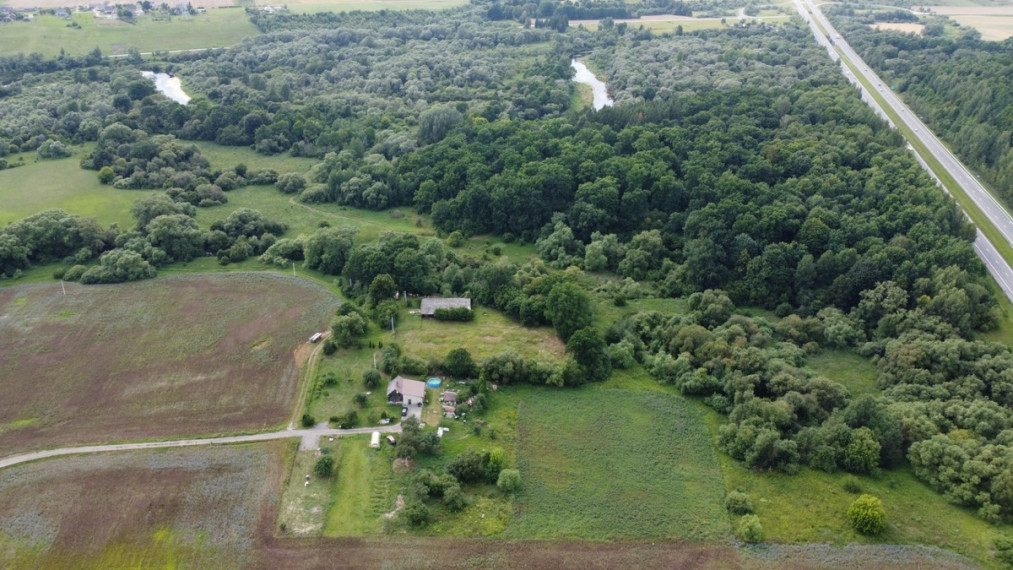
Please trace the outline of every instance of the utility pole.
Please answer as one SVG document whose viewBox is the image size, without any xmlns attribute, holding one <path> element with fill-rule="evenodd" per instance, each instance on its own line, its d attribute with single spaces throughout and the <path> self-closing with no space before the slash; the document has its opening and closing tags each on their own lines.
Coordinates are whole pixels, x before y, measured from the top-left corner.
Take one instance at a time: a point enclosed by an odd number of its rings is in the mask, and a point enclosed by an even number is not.
<svg viewBox="0 0 1013 570">
<path fill-rule="evenodd" d="M 296 272 L 295 263 L 293 260 L 292 265 L 293 276 L 296 276 Z"/>
<path fill-rule="evenodd" d="M 66 291 L 65 289 L 64 282 L 61 278 L 61 288 L 64 296 L 66 295 Z"/>
</svg>

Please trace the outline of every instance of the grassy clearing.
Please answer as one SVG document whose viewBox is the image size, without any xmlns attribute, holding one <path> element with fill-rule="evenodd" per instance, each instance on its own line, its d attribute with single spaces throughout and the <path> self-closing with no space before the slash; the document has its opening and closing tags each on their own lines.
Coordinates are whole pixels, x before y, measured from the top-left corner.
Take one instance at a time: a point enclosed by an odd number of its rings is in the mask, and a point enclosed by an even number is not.
<svg viewBox="0 0 1013 570">
<path fill-rule="evenodd" d="M 308 282 L 263 274 L 170 278 L 108 286 L 67 284 L 64 296 L 59 284 L 0 288 L 0 351 L 0 417 L 9 422 L 0 438 L 0 451 L 24 451 L 44 447 L 104 441 L 172 437 L 265 429 L 287 422 L 298 384 L 298 369 L 292 350 L 305 342 L 309 333 L 324 326 L 337 305 L 332 294 Z"/>
<path fill-rule="evenodd" d="M 226 47 L 240 43 L 243 38 L 258 35 L 258 31 L 241 9 L 209 10 L 206 14 L 190 17 L 175 17 L 170 21 L 155 21 L 145 16 L 133 24 L 115 20 L 97 19 L 90 13 L 73 13 L 72 18 L 81 28 L 68 27 L 70 23 L 59 17 L 40 15 L 30 22 L 16 22 L 4 25 L 4 32 L 0 36 L 0 55 L 39 53 L 48 57 L 58 56 L 62 48 L 68 55 L 77 55 L 89 52 L 97 47 L 106 55 L 125 54 L 130 47 L 144 52 Z"/>
<path fill-rule="evenodd" d="M 524 491 L 516 498 L 516 515 L 506 534 L 515 538 L 660 539 L 716 540 L 726 536 L 730 529 L 723 513 L 724 491 L 720 483 L 720 468 L 707 430 L 694 407 L 679 396 L 614 390 L 604 399 L 601 391 L 544 391 L 536 397 L 525 399 L 518 408 L 518 463 L 524 478 Z"/>
<path fill-rule="evenodd" d="M 286 4 L 289 10 L 294 13 L 308 13 L 354 11 L 407 10 L 443 10 L 467 5 L 467 0 L 324 0 L 320 1 L 312 0 L 304 0 Z"/>
<path fill-rule="evenodd" d="M 718 453 L 726 490 L 740 490 L 749 494 L 763 526 L 767 541 L 779 543 L 884 544 L 908 544 L 934 546 L 956 552 L 988 564 L 992 562 L 989 553 L 996 536 L 1013 537 L 1013 525 L 993 526 L 980 519 L 970 510 L 950 504 L 943 497 L 915 478 L 907 467 L 887 471 L 878 476 L 857 476 L 844 473 L 831 474 L 804 468 L 796 476 L 753 471 L 723 453 Z M 888 526 L 883 535 L 873 538 L 859 534 L 850 527 L 846 515 L 847 508 L 858 495 L 843 490 L 846 481 L 857 482 L 861 493 L 868 493 L 880 497 L 886 506 Z M 714 438 L 725 418 L 696 402 Z M 737 518 L 728 514 L 729 521 L 734 523 Z"/>
<path fill-rule="evenodd" d="M 416 315 L 409 315 L 401 321 L 391 341 L 400 342 L 407 354 L 426 360 L 433 358 L 443 359 L 450 350 L 462 347 L 467 348 L 477 363 L 490 356 L 511 350 L 527 358 L 545 361 L 560 359 L 565 348 L 552 329 L 546 327 L 536 328 L 523 327 L 498 311 L 480 306 L 476 311 L 475 320 L 467 323 L 443 322 L 421 318 Z"/>
<path fill-rule="evenodd" d="M 301 157 L 293 157 L 287 154 L 267 155 L 260 154 L 248 147 L 227 146 L 205 141 L 187 141 L 187 143 L 196 145 L 214 168 L 229 169 L 241 163 L 245 164 L 251 169 L 273 169 L 280 174 L 291 172 L 304 173 L 319 161 L 313 158 Z"/>
<path fill-rule="evenodd" d="M 301 234 L 311 234 L 324 222 L 336 227 L 350 227 L 359 231 L 355 239 L 359 242 L 375 241 L 380 234 L 386 231 L 393 231 L 436 235 L 415 225 L 415 219 L 410 210 L 400 208 L 401 215 L 392 211 L 378 211 L 360 210 L 332 204 L 303 204 L 291 196 L 282 194 L 273 186 L 251 186 L 228 192 L 228 203 L 220 206 L 198 209 L 197 221 L 204 228 L 216 219 L 223 219 L 236 209 L 246 207 L 256 209 L 271 219 L 287 224 L 289 228 L 284 237 L 295 237 Z"/>
<path fill-rule="evenodd" d="M 133 220 L 128 211 L 133 202 L 153 191 L 131 190 L 117 190 L 99 183 L 95 172 L 80 168 L 80 157 L 87 150 L 83 147 L 74 149 L 74 156 L 62 159 L 36 161 L 31 154 L 25 154 L 25 166 L 0 171 L 0 226 L 48 209 L 60 208 L 72 213 L 94 218 L 104 225 L 115 223 L 125 229 L 133 226 Z"/>
<path fill-rule="evenodd" d="M 383 514 L 394 509 L 395 501 L 392 484 L 391 463 L 393 459 L 393 449 L 385 445 L 379 450 L 369 449 L 369 436 L 342 438 L 336 469 L 336 474 L 331 483 L 332 505 L 328 512 L 323 533 L 327 536 L 360 536 L 380 533 L 383 529 Z"/>
<path fill-rule="evenodd" d="M 326 515 L 326 507 L 330 501 L 331 483 L 313 476 L 313 468 L 318 457 L 317 451 L 295 451 L 290 462 L 289 476 L 284 485 L 278 513 L 278 528 L 281 533 L 288 536 L 316 536 L 320 534 L 324 526 Z M 308 481 L 305 475 L 310 475 Z"/>
<path fill-rule="evenodd" d="M 878 394 L 880 391 L 876 384 L 876 366 L 867 358 L 861 356 L 849 350 L 824 350 L 807 358 L 807 366 L 816 373 L 845 386 L 853 398 L 865 394 Z"/>
</svg>

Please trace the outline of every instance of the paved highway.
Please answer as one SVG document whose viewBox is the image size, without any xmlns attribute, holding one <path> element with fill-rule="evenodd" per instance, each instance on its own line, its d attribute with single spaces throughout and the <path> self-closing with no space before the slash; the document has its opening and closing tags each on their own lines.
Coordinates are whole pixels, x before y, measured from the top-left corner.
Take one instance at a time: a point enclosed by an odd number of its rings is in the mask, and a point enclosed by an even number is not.
<svg viewBox="0 0 1013 570">
<path fill-rule="evenodd" d="M 865 63 L 835 29 L 812 0 L 794 0 L 797 11 L 809 24 L 819 44 L 824 46 L 835 61 L 843 57 L 851 64 L 878 93 L 904 125 L 908 127 L 931 154 L 953 178 L 1002 235 L 1007 242 L 1013 245 L 1013 217 L 984 187 L 978 180 L 901 100 Z M 1013 270 L 983 234 L 979 231 L 973 247 L 1008 298 L 1013 302 Z M 850 69 L 842 64 L 845 75 L 862 90 L 862 98 L 893 126 L 893 121 L 876 101 L 851 73 Z M 833 38 L 832 42 L 820 29 L 816 22 Z M 919 157 L 922 165 L 935 177 L 924 161 Z"/>
</svg>

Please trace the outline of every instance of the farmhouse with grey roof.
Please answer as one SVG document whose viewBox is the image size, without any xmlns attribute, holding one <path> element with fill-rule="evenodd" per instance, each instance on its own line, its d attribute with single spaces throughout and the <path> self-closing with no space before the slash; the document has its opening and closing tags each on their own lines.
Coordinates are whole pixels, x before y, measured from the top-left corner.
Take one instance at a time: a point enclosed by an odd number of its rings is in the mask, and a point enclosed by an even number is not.
<svg viewBox="0 0 1013 570">
<path fill-rule="evenodd" d="M 449 309 L 464 308 L 471 310 L 471 298 L 422 298 L 420 305 L 420 313 L 423 318 L 433 317 L 436 310 L 441 309 Z"/>
<path fill-rule="evenodd" d="M 406 406 L 416 405 L 421 406 L 424 400 L 426 391 L 426 386 L 424 382 L 408 379 L 398 375 L 388 383 L 387 392 L 387 399 L 389 404 L 402 404 Z"/>
</svg>

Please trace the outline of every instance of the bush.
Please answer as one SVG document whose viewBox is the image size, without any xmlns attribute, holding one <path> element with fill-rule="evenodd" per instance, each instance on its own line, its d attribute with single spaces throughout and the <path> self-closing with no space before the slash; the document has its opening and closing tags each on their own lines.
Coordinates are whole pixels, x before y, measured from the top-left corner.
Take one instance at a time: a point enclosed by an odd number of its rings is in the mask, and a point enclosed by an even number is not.
<svg viewBox="0 0 1013 570">
<path fill-rule="evenodd" d="M 310 428 L 316 425 L 316 419 L 312 415 L 308 414 L 303 414 L 301 419 L 301 423 L 304 428 Z"/>
<path fill-rule="evenodd" d="M 374 369 L 369 369 L 363 372 L 363 382 L 366 388 L 371 389 L 377 388 L 380 384 L 381 379 L 381 375 L 379 371 Z"/>
<path fill-rule="evenodd" d="M 443 496 L 443 500 L 446 508 L 452 512 L 458 512 L 464 509 L 467 505 L 466 497 L 461 489 L 460 485 L 455 483 L 444 489 Z"/>
<path fill-rule="evenodd" d="M 731 491 L 726 498 L 725 507 L 731 513 L 737 515 L 744 515 L 754 513 L 754 507 L 749 496 L 745 493 L 738 491 Z"/>
<path fill-rule="evenodd" d="M 368 396 L 364 393 L 358 393 L 353 396 L 353 402 L 360 407 L 365 407 L 368 401 Z"/>
<path fill-rule="evenodd" d="M 293 194 L 297 193 L 306 187 L 306 179 L 301 175 L 297 173 L 284 173 L 277 177 L 276 182 L 275 181 L 278 190 L 285 194 Z"/>
<path fill-rule="evenodd" d="M 330 338 L 324 340 L 322 349 L 324 354 L 328 356 L 332 355 L 336 352 L 338 347 L 336 343 Z"/>
<path fill-rule="evenodd" d="M 855 530 L 865 535 L 877 535 L 885 529 L 886 523 L 886 512 L 881 500 L 877 497 L 871 495 L 863 494 L 851 504 L 847 512 L 850 523 Z"/>
<path fill-rule="evenodd" d="M 463 235 L 460 231 L 456 231 L 451 232 L 447 239 L 447 244 L 451 247 L 456 248 L 461 247 L 464 243 L 465 239 Z"/>
<path fill-rule="evenodd" d="M 763 529 L 758 517 L 752 514 L 746 514 L 740 521 L 738 527 L 738 533 L 741 539 L 749 543 L 758 543 L 763 541 Z"/>
<path fill-rule="evenodd" d="M 433 318 L 442 321 L 467 322 L 474 320 L 474 312 L 468 308 L 462 307 L 456 308 L 442 308 L 434 310 Z"/>
<path fill-rule="evenodd" d="M 454 458 L 447 467 L 447 471 L 457 479 L 462 482 L 468 483 L 481 481 L 484 477 L 485 473 L 485 466 L 482 455 L 478 452 L 474 450 L 467 450 Z"/>
<path fill-rule="evenodd" d="M 317 461 L 314 467 L 314 474 L 322 478 L 328 478 L 334 473 L 335 461 L 334 457 L 328 454 L 326 455 L 322 455 Z"/>
<path fill-rule="evenodd" d="M 98 174 L 98 178 L 101 184 L 107 185 L 113 182 L 116 177 L 116 173 L 110 166 L 105 166 L 100 169 Z"/>
<path fill-rule="evenodd" d="M 74 265 L 68 269 L 64 272 L 63 279 L 67 281 L 79 281 L 82 275 L 86 272 L 88 268 L 83 265 Z"/>
<path fill-rule="evenodd" d="M 1006 567 L 1013 568 L 1013 539 L 1001 537 L 996 539 L 994 544 L 996 552 L 995 557 L 1000 562 Z"/>
<path fill-rule="evenodd" d="M 846 477 L 841 487 L 847 492 L 851 494 L 857 494 L 861 493 L 862 489 L 859 481 L 854 477 Z"/>
<path fill-rule="evenodd" d="M 413 527 L 419 527 L 423 526 L 428 522 L 430 515 L 429 510 L 421 500 L 417 499 L 412 499 L 402 508 L 402 515 L 407 523 Z"/>
<path fill-rule="evenodd" d="M 499 474 L 496 485 L 499 490 L 507 494 L 513 494 L 520 490 L 522 485 L 522 480 L 519 470 L 515 469 L 502 469 Z"/>
</svg>

